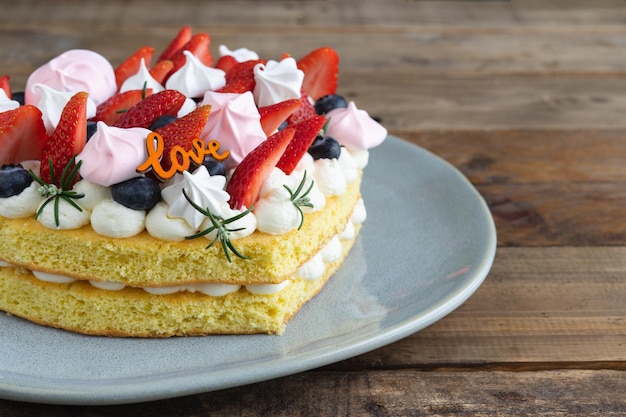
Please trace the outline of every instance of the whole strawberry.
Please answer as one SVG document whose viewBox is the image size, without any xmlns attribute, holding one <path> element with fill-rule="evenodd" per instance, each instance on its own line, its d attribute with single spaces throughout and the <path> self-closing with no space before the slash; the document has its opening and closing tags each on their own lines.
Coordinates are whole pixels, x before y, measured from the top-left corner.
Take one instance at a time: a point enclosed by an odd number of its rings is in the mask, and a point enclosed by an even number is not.
<svg viewBox="0 0 626 417">
<path fill-rule="evenodd" d="M 335 93 L 337 89 L 339 66 L 339 55 L 332 47 L 321 47 L 310 52 L 305 56 L 298 60 L 297 65 L 304 73 L 303 88 L 309 97 L 314 101 L 326 95 Z"/>
</svg>

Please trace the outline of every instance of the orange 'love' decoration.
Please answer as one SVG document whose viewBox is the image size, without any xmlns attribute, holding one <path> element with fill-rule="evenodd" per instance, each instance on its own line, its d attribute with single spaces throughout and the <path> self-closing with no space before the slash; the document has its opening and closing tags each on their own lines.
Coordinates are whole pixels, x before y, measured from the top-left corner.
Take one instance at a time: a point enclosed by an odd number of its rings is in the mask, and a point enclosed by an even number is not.
<svg viewBox="0 0 626 417">
<path fill-rule="evenodd" d="M 175 173 L 188 170 L 192 161 L 199 165 L 203 162 L 206 156 L 212 156 L 215 160 L 220 161 L 226 159 L 229 155 L 229 150 L 224 151 L 224 153 L 219 154 L 220 143 L 216 140 L 211 140 L 206 143 L 199 139 L 192 140 L 192 148 L 188 151 L 177 145 L 173 146 L 169 154 L 171 162 L 171 167 L 166 170 L 162 167 L 161 162 L 165 147 L 164 141 L 161 135 L 155 132 L 151 132 L 146 138 L 146 146 L 148 154 L 147 160 L 136 168 L 137 173 L 145 173 L 151 168 L 154 173 L 160 180 L 164 181 L 173 177 Z"/>
</svg>

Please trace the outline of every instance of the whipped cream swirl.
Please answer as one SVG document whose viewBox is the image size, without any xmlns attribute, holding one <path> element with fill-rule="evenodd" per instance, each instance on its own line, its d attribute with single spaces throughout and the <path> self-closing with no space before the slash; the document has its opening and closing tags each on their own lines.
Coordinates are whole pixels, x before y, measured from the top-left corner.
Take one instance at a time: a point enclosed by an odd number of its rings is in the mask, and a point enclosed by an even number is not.
<svg viewBox="0 0 626 417">
<path fill-rule="evenodd" d="M 56 90 L 44 84 L 38 83 L 32 86 L 33 91 L 40 95 L 40 99 L 36 106 L 42 113 L 42 118 L 48 134 L 51 134 L 57 126 L 64 108 L 75 92 Z M 88 96 L 87 103 L 87 110 L 86 114 L 88 119 L 96 115 L 96 105 Z"/>
<path fill-rule="evenodd" d="M 183 189 L 193 203 L 205 209 L 218 216 L 221 215 L 220 210 L 222 205 L 227 202 L 230 197 L 228 193 L 223 190 L 227 179 L 223 176 L 217 175 L 211 176 L 205 166 L 201 165 L 193 174 L 187 171 L 176 175 L 171 185 L 164 188 L 161 193 L 163 198 L 169 205 L 168 215 L 172 217 L 185 219 L 190 226 L 195 230 L 204 222 L 205 216 L 193 207 L 185 197 L 183 193 Z"/>
<path fill-rule="evenodd" d="M 220 56 L 232 56 L 239 62 L 244 62 L 250 60 L 255 60 L 259 59 L 259 55 L 254 51 L 250 50 L 246 48 L 239 48 L 234 50 L 230 50 L 227 46 L 223 44 L 219 46 L 218 51 Z"/>
<path fill-rule="evenodd" d="M 153 78 L 145 64 L 145 60 L 142 58 L 140 64 L 139 69 L 137 73 L 127 78 L 120 87 L 119 93 L 124 92 L 131 90 L 143 90 L 144 85 L 146 89 L 152 89 L 153 94 L 164 90 L 164 87 L 157 81 Z"/>
<path fill-rule="evenodd" d="M 289 57 L 279 61 L 269 60 L 266 65 L 258 64 L 254 67 L 254 74 L 255 82 L 254 95 L 256 102 L 259 107 L 263 107 L 278 103 L 285 100 L 292 99 L 296 99 L 301 97 L 301 90 L 304 77 L 304 73 L 298 68 L 294 58 Z"/>
<path fill-rule="evenodd" d="M 213 91 L 222 87 L 226 84 L 225 73 L 223 70 L 206 66 L 195 56 L 190 51 L 183 51 L 186 58 L 185 64 L 177 71 L 169 77 L 166 83 L 166 88 L 177 90 L 184 94 L 187 98 L 195 98 L 202 97 L 206 91 Z"/>
<path fill-rule="evenodd" d="M 16 109 L 20 106 L 20 103 L 17 101 L 9 98 L 4 90 L 0 88 L 0 113 L 3 112 Z"/>
</svg>

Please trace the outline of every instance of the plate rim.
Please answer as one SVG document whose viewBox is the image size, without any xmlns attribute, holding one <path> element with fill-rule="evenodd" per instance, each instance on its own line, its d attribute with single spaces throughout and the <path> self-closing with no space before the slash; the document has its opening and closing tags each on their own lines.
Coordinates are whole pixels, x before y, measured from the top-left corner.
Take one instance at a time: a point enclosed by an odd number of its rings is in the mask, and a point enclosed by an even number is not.
<svg viewBox="0 0 626 417">
<path fill-rule="evenodd" d="M 307 355 L 300 360 L 293 356 L 279 371 L 268 366 L 258 366 L 250 372 L 237 374 L 237 378 L 231 378 L 227 384 L 218 377 L 219 383 L 212 383 L 205 369 L 198 371 L 198 375 L 186 373 L 182 375 L 160 375 L 158 379 L 149 383 L 140 377 L 136 378 L 123 378 L 124 384 L 120 385 L 119 380 L 99 380 L 95 385 L 99 387 L 96 394 L 91 385 L 85 386 L 84 381 L 77 381 L 74 385 L 66 383 L 63 387 L 54 387 L 41 382 L 20 380 L 18 375 L 0 372 L 0 398 L 11 400 L 50 404 L 83 405 L 103 405 L 126 404 L 164 399 L 207 392 L 260 382 L 295 374 L 337 362 L 378 349 L 407 337 L 437 322 L 455 310 L 469 299 L 482 284 L 489 273 L 494 261 L 497 248 L 496 227 L 486 201 L 469 180 L 452 164 L 428 150 L 393 135 L 388 135 L 386 142 L 390 142 L 394 146 L 405 146 L 413 151 L 417 150 L 442 165 L 455 175 L 455 179 L 472 191 L 487 227 L 484 231 L 486 243 L 480 264 L 473 267 L 472 278 L 454 294 L 450 294 L 443 300 L 433 305 L 418 317 L 401 321 L 385 328 L 378 334 L 351 342 L 345 341 L 338 348 L 332 349 L 328 348 L 316 355 Z M 226 368 L 217 372 L 224 373 Z M 172 386 L 179 388 L 171 391 Z M 190 381 L 196 377 L 195 383 Z"/>
</svg>

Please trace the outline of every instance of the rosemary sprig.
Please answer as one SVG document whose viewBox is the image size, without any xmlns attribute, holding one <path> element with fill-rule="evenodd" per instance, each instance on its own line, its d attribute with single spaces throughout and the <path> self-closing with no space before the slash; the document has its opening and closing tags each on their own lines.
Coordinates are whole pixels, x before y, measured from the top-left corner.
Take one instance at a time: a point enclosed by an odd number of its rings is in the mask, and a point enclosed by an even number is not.
<svg viewBox="0 0 626 417">
<path fill-rule="evenodd" d="M 82 160 L 75 164 L 75 160 L 76 156 L 73 156 L 63 169 L 58 183 L 52 161 L 52 159 L 49 159 L 49 166 L 51 183 L 47 183 L 40 178 L 31 170 L 28 171 L 34 181 L 40 184 L 38 191 L 43 197 L 48 197 L 46 201 L 39 208 L 36 213 L 36 219 L 40 216 L 44 209 L 49 203 L 54 202 L 54 210 L 55 226 L 60 227 L 59 208 L 59 203 L 61 198 L 82 213 L 83 209 L 72 200 L 83 198 L 84 194 L 71 190 L 71 187 L 82 163 Z"/>
<path fill-rule="evenodd" d="M 183 188 L 183 195 L 194 208 L 205 216 L 209 218 L 211 222 L 211 226 L 193 235 L 185 237 L 187 240 L 204 236 L 215 231 L 216 235 L 207 247 L 208 249 L 219 240 L 228 262 L 232 262 L 230 255 L 229 250 L 238 257 L 242 259 L 248 259 L 248 257 L 240 253 L 234 246 L 230 240 L 229 236 L 231 232 L 237 232 L 246 228 L 229 229 L 225 226 L 242 218 L 253 210 L 253 206 L 241 213 L 227 219 L 215 215 L 207 208 L 205 209 L 194 203 Z"/>
<path fill-rule="evenodd" d="M 301 208 L 304 207 L 313 208 L 314 206 L 310 200 L 309 194 L 313 188 L 314 184 L 313 180 L 308 188 L 303 194 L 302 191 L 306 183 L 307 175 L 306 171 L 305 171 L 302 179 L 295 191 L 293 191 L 286 185 L 282 186 L 288 191 L 290 195 L 290 199 L 298 211 L 300 215 L 300 223 L 298 227 L 299 231 L 303 225 L 304 221 L 304 214 Z"/>
<path fill-rule="evenodd" d="M 147 92 L 147 81 L 144 81 L 144 83 L 142 89 L 142 94 L 141 98 L 142 100 L 146 98 Z M 124 108 L 116 111 L 116 114 L 122 114 L 128 111 L 130 109 L 128 108 Z"/>
</svg>

